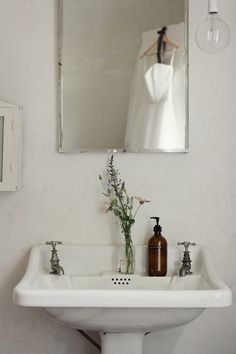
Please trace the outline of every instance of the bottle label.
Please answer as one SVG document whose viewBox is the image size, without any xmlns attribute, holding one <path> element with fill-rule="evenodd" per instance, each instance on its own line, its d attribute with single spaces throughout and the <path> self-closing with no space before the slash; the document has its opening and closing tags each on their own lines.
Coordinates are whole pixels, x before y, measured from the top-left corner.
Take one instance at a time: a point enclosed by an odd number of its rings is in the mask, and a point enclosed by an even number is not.
<svg viewBox="0 0 236 354">
<path fill-rule="evenodd" d="M 152 245 L 147 248 L 151 249 L 162 249 L 162 246 L 152 246 Z"/>
</svg>

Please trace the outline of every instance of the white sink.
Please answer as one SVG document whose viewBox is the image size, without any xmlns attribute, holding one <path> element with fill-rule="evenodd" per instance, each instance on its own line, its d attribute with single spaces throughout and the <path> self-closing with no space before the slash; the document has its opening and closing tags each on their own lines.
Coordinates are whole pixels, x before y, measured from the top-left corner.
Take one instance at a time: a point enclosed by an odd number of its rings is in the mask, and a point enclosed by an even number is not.
<svg viewBox="0 0 236 354">
<path fill-rule="evenodd" d="M 178 246 L 168 246 L 168 273 L 166 277 L 146 277 L 147 248 L 143 246 L 136 246 L 136 263 L 137 275 L 122 275 L 115 272 L 118 264 L 118 246 L 92 246 L 66 245 L 58 246 L 58 254 L 66 275 L 60 276 L 50 274 L 50 249 L 46 246 L 39 245 L 32 248 L 26 272 L 19 284 L 15 287 L 13 295 L 14 303 L 21 306 L 40 307 L 54 319 L 70 327 L 109 333 L 144 333 L 185 324 L 193 320 L 206 308 L 230 306 L 231 302 L 231 290 L 218 276 L 213 266 L 209 253 L 205 247 L 201 246 L 194 247 L 191 251 L 192 267 L 193 275 L 178 277 L 178 271 L 181 265 L 182 253 Z M 105 342 L 111 340 L 107 336 L 103 341 L 104 347 L 110 346 Z"/>
</svg>

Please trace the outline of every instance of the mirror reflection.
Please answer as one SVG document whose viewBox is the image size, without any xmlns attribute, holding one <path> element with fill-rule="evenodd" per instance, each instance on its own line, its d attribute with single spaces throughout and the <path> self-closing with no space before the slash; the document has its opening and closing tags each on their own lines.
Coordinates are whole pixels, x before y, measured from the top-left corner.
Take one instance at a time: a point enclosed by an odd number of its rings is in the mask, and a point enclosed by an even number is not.
<svg viewBox="0 0 236 354">
<path fill-rule="evenodd" d="M 60 22 L 60 151 L 100 151 L 113 150 L 133 152 L 152 151 L 186 151 L 188 146 L 187 83 L 186 45 L 185 0 L 61 0 L 59 10 Z"/>
</svg>

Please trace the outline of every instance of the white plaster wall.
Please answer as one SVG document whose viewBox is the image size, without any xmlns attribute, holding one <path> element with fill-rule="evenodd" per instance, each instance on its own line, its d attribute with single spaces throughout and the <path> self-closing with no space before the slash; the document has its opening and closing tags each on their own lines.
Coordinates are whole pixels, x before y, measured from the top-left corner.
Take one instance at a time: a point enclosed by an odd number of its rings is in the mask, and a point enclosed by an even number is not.
<svg viewBox="0 0 236 354">
<path fill-rule="evenodd" d="M 55 31 L 54 1 L 44 0 L 0 0 L 0 99 L 24 105 L 23 187 L 18 193 L 0 193 L 1 250 L 0 255 L 0 354 L 58 354 L 97 353 L 72 330 L 58 325 L 37 310 L 17 307 L 12 304 L 11 295 L 12 289 L 22 275 L 26 263 L 27 253 L 31 245 L 53 238 L 82 243 L 110 243 L 118 239 L 118 230 L 114 225 L 113 218 L 99 212 L 102 201 L 101 190 L 97 176 L 101 173 L 107 157 L 103 154 L 70 155 L 56 153 L 56 142 Z M 200 52 L 194 43 L 194 30 L 201 19 L 205 16 L 206 0 L 190 0 L 190 53 L 191 73 L 190 96 L 190 153 L 186 155 L 158 155 L 154 154 L 120 155 L 115 158 L 131 194 L 151 197 L 152 203 L 141 210 L 134 231 L 136 243 L 142 243 L 152 231 L 148 216 L 161 215 L 164 232 L 170 242 L 185 239 L 205 242 L 210 246 L 217 268 L 225 280 L 235 292 L 236 266 L 235 248 L 236 244 L 236 168 L 235 164 L 236 156 L 236 107 L 235 103 L 236 91 L 236 23 L 235 18 L 236 4 L 235 0 L 220 1 L 223 16 L 231 26 L 232 38 L 230 46 L 225 53 L 212 57 Z M 145 354 L 236 354 L 236 307 L 235 302 L 231 308 L 205 311 L 199 318 L 187 326 L 153 334 L 145 338 Z"/>
</svg>

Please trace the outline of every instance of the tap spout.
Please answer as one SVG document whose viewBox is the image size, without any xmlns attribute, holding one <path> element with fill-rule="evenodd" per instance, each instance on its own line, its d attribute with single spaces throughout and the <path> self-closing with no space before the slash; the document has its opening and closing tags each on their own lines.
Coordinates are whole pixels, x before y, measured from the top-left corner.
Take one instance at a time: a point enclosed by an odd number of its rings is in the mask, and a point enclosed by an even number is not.
<svg viewBox="0 0 236 354">
<path fill-rule="evenodd" d="M 182 265 L 179 271 L 179 276 L 182 277 L 186 276 L 187 275 L 191 275 L 192 273 L 190 269 L 192 269 L 188 266 L 190 265 L 183 264 Z"/>
<path fill-rule="evenodd" d="M 51 266 L 52 270 L 52 271 L 49 273 L 54 274 L 60 275 L 58 276 L 64 275 L 64 271 L 63 267 L 58 264 L 55 264 Z"/>
</svg>

